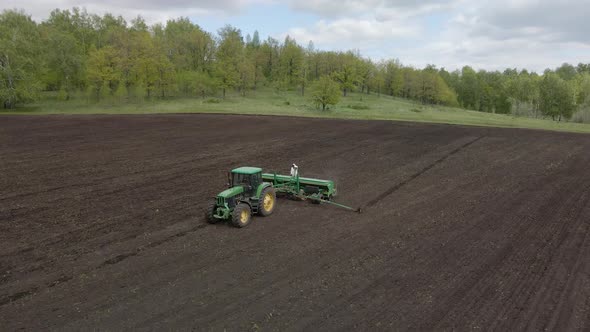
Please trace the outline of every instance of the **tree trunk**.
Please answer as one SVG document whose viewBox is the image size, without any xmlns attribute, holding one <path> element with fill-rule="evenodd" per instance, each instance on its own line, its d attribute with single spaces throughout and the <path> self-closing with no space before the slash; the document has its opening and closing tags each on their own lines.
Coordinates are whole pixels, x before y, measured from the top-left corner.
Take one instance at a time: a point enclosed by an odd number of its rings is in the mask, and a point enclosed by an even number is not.
<svg viewBox="0 0 590 332">
<path fill-rule="evenodd" d="M 226 87 L 222 88 L 222 91 L 223 99 L 227 98 L 226 97 L 226 88 L 224 88 Z"/>
<path fill-rule="evenodd" d="M 258 71 L 258 67 L 256 63 L 254 69 L 255 70 L 254 73 L 254 81 L 253 90 L 256 90 L 257 89 L 258 77 L 257 73 Z"/>
<path fill-rule="evenodd" d="M 161 97 L 164 98 L 165 98 L 165 89 L 162 83 L 164 80 L 163 75 L 164 73 L 162 69 L 159 70 L 160 76 L 160 81 L 159 86 L 161 90 Z"/>
</svg>

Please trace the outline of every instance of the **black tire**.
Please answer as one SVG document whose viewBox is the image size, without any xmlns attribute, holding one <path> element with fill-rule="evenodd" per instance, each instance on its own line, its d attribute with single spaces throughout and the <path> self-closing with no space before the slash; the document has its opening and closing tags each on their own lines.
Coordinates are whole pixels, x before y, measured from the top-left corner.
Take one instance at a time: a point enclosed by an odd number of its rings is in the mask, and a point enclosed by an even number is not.
<svg viewBox="0 0 590 332">
<path fill-rule="evenodd" d="M 214 202 L 210 202 L 212 203 L 209 203 L 206 213 L 206 219 L 208 223 L 213 224 L 217 223 L 219 221 L 218 219 L 214 217 L 215 211 L 217 207 L 216 203 Z"/>
<path fill-rule="evenodd" d="M 250 206 L 244 203 L 240 203 L 238 204 L 237 204 L 232 213 L 232 225 L 236 227 L 241 228 L 246 227 L 250 223 L 252 218 L 251 213 L 251 211 Z"/>
<path fill-rule="evenodd" d="M 273 187 L 267 187 L 263 189 L 260 195 L 259 200 L 258 214 L 265 217 L 272 214 L 276 206 L 276 194 Z"/>
<path fill-rule="evenodd" d="M 313 198 L 310 198 L 312 204 L 316 204 L 317 205 L 321 204 L 321 201 Z"/>
</svg>

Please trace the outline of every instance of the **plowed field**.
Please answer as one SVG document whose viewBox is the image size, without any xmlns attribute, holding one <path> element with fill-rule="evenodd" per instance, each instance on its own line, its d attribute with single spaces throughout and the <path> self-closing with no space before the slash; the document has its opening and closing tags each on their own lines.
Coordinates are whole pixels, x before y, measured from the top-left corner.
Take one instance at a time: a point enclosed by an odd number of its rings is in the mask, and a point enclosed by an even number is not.
<svg viewBox="0 0 590 332">
<path fill-rule="evenodd" d="M 590 136 L 538 131 L 384 122 L 220 115 L 112 116 L 0 116 L 0 330 L 58 330 L 185 329 L 223 331 L 266 330 L 430 330 L 434 329 L 561 330 L 590 330 Z M 251 225 L 243 229 L 205 223 L 203 211 L 210 199 L 225 186 L 227 169 L 247 165 L 287 174 L 293 161 L 300 166 L 300 175 L 336 180 L 339 193 L 336 201 L 364 209 L 361 215 L 330 206 L 281 199 L 274 214 L 268 218 L 255 217 Z"/>
</svg>

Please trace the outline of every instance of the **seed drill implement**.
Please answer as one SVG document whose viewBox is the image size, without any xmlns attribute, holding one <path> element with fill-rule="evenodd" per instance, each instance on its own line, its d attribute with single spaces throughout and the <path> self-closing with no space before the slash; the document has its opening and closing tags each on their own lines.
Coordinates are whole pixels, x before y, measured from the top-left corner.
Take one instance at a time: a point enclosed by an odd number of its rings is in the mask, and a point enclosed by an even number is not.
<svg viewBox="0 0 590 332">
<path fill-rule="evenodd" d="M 298 168 L 294 163 L 289 175 L 281 175 L 274 173 L 262 173 L 262 169 L 257 167 L 239 167 L 228 173 L 228 188 L 217 195 L 214 201 L 210 203 L 207 212 L 207 219 L 211 224 L 219 221 L 230 220 L 233 225 L 240 228 L 249 225 L 252 215 L 268 216 L 272 214 L 276 206 L 276 196 L 283 196 L 303 200 L 308 200 L 316 204 L 324 203 L 360 213 L 360 208 L 356 209 L 331 201 L 336 194 L 334 181 L 300 177 Z"/>
</svg>

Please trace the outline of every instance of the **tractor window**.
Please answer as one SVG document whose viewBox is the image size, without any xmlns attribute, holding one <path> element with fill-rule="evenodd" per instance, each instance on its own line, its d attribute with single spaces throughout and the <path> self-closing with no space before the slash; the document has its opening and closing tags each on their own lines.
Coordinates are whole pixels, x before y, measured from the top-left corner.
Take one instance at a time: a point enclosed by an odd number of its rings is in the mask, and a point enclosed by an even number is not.
<svg viewBox="0 0 590 332">
<path fill-rule="evenodd" d="M 250 175 L 245 174 L 233 173 L 233 177 L 232 180 L 233 186 L 244 185 L 250 185 Z"/>
<path fill-rule="evenodd" d="M 257 185 L 258 184 L 262 183 L 262 175 L 261 173 L 257 173 L 252 175 L 252 183 Z"/>
</svg>

